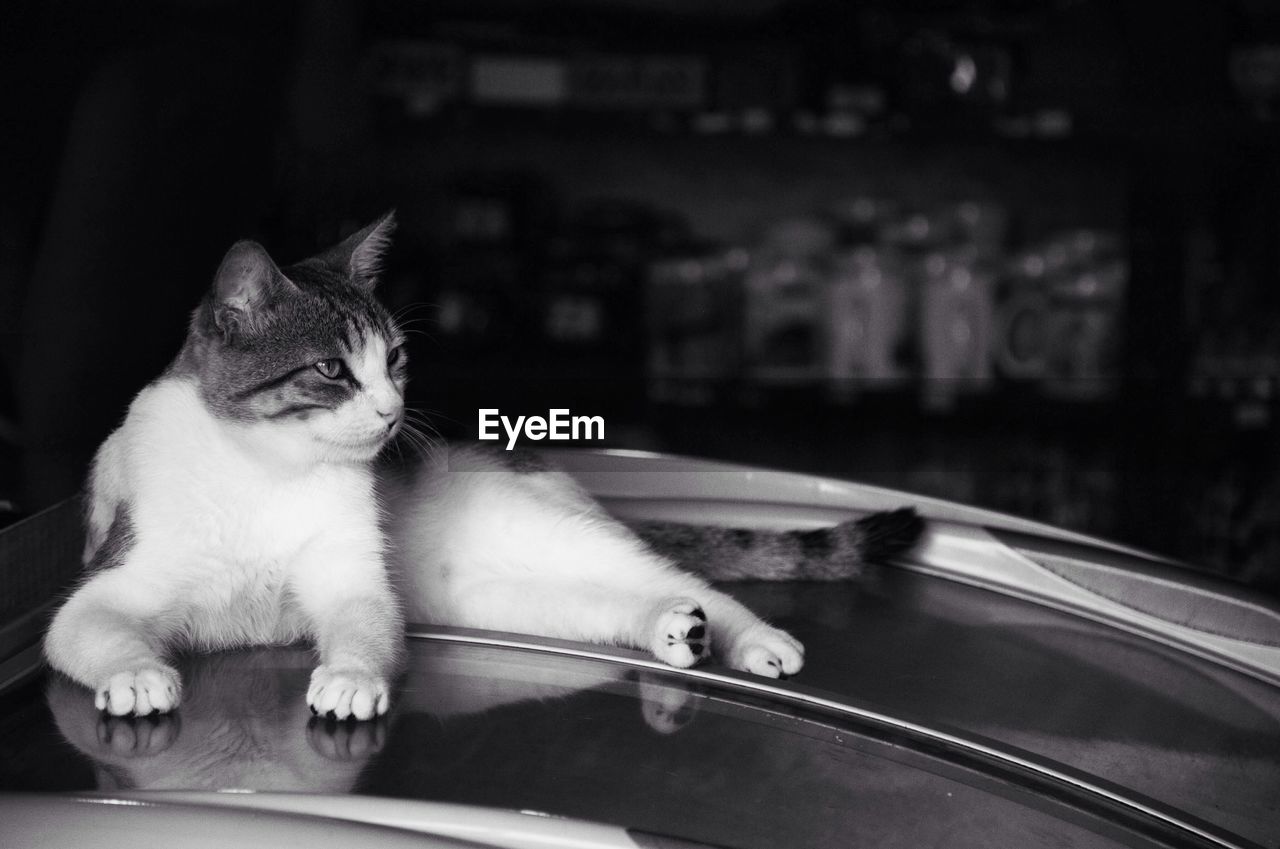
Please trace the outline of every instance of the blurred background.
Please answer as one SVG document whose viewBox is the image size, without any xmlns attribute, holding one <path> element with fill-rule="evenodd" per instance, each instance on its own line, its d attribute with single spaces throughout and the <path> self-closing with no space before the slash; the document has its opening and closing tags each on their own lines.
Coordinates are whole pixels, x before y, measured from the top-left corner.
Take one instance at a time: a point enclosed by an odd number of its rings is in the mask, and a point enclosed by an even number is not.
<svg viewBox="0 0 1280 849">
<path fill-rule="evenodd" d="M 381 292 L 415 327 L 410 398 L 447 437 L 475 436 L 478 407 L 526 416 L 557 407 L 606 418 L 606 445 L 677 452 L 861 480 L 1008 511 L 1173 555 L 1275 594 L 1280 587 L 1280 5 L 1266 0 L 625 0 L 355 0 L 85 2 L 8 0 L 0 29 L 5 129 L 0 145 L 0 525 L 75 492 L 95 447 L 180 346 L 187 317 L 234 239 L 258 238 L 282 264 L 307 256 L 394 206 L 401 224 Z"/>
</svg>

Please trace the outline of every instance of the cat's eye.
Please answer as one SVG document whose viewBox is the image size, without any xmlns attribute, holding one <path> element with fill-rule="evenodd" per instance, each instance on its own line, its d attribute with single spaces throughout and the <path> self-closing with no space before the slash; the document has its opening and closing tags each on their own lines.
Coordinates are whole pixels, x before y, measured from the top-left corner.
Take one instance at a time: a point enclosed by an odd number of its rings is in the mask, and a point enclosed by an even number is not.
<svg viewBox="0 0 1280 849">
<path fill-rule="evenodd" d="M 390 367 L 395 367 L 404 361 L 405 357 L 403 346 L 396 346 L 387 354 L 387 365 Z"/>
<path fill-rule="evenodd" d="M 323 376 L 331 380 L 336 380 L 342 377 L 346 373 L 346 368 L 342 359 L 336 358 L 332 358 L 319 361 L 315 365 L 316 370 Z"/>
</svg>

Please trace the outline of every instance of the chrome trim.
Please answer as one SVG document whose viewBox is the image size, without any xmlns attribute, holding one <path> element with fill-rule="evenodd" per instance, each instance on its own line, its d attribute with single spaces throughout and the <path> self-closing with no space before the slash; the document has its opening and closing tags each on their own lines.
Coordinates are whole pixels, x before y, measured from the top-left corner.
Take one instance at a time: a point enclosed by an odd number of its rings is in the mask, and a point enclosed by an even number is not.
<svg viewBox="0 0 1280 849">
<path fill-rule="evenodd" d="M 931 522 L 924 540 L 914 553 L 891 564 L 898 568 L 989 590 L 1122 630 L 1244 674 L 1274 686 L 1280 684 L 1280 648 L 1191 627 L 1127 605 L 1094 592 L 1037 563 L 1032 556 L 1009 546 L 988 529 L 944 522 Z M 1280 629 L 1280 612 L 1253 600 L 1214 590 L 1212 596 L 1275 617 Z M 1186 585 L 1189 593 L 1207 593 L 1205 589 Z M 1146 574 L 1142 580 L 1159 580 Z"/>
<path fill-rule="evenodd" d="M 978 759 L 1030 774 L 1043 781 L 1069 788 L 1075 792 L 1128 812 L 1132 817 L 1145 818 L 1222 849 L 1261 849 L 1258 845 L 1208 824 L 1181 818 L 1154 801 L 1099 784 L 1071 772 L 1067 768 L 1024 752 L 960 733 L 926 725 L 842 702 L 822 691 L 790 684 L 782 686 L 771 680 L 730 670 L 697 668 L 679 669 L 635 651 L 520 635 L 474 630 L 412 625 L 406 631 L 407 638 L 432 642 L 531 651 L 578 659 L 621 664 L 744 691 L 808 708 L 833 713 L 931 742 Z"/>
</svg>

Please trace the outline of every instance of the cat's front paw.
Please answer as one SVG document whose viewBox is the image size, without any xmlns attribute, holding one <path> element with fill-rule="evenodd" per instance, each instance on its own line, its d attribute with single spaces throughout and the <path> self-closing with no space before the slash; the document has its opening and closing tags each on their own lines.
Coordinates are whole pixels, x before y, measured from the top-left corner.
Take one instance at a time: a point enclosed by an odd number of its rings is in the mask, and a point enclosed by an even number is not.
<svg viewBox="0 0 1280 849">
<path fill-rule="evenodd" d="M 659 659 L 675 667 L 689 668 L 710 655 L 710 636 L 706 626 L 707 617 L 698 603 L 691 598 L 676 598 L 663 603 L 658 606 L 651 632 L 650 648 Z"/>
<path fill-rule="evenodd" d="M 385 714 L 389 707 L 389 694 L 386 680 L 365 669 L 354 667 L 332 667 L 323 665 L 316 668 L 312 674 L 306 701 L 314 714 L 339 719 L 353 718 L 359 720 L 366 720 Z"/>
<path fill-rule="evenodd" d="M 113 674 L 95 688 L 95 707 L 113 716 L 145 716 L 153 713 L 168 713 L 179 705 L 181 695 L 180 680 L 177 671 L 168 666 L 159 665 L 142 667 Z"/>
<path fill-rule="evenodd" d="M 804 665 L 804 647 L 800 642 L 785 631 L 759 622 L 737 638 L 728 657 L 728 664 L 733 668 L 772 678 L 796 674 Z"/>
</svg>

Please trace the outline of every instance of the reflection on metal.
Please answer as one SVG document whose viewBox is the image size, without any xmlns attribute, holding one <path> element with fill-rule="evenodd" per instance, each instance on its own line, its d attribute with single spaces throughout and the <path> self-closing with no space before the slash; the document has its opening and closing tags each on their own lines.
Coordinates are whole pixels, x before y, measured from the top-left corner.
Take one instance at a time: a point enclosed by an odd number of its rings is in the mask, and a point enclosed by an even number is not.
<svg viewBox="0 0 1280 849">
<path fill-rule="evenodd" d="M 1114 551 L 1087 549 L 1088 560 L 1053 555 L 1052 548 L 1062 546 L 1062 541 L 1041 541 L 1055 569 L 1028 548 L 1036 538 L 1023 535 L 1018 549 L 1012 548 L 987 529 L 933 521 L 923 544 L 912 556 L 894 565 L 910 570 L 989 589 L 1131 632 L 1274 684 L 1280 684 L 1280 612 L 1250 598 L 1175 580 L 1169 568 L 1149 560 L 1134 560 Z M 1263 641 L 1267 631 L 1273 635 L 1270 644 Z"/>
<path fill-rule="evenodd" d="M 832 695 L 804 687 L 717 668 L 676 669 L 635 651 L 519 635 L 467 629 L 409 626 L 408 638 L 426 641 L 528 651 L 592 661 L 601 661 L 661 672 L 759 696 L 794 707 L 826 713 L 905 736 L 925 745 L 999 771 L 1003 777 L 1023 786 L 1031 785 L 1052 791 L 1045 795 L 1065 800 L 1067 805 L 1095 811 L 1100 807 L 1130 821 L 1127 825 L 1144 831 L 1155 825 L 1165 837 L 1176 835 L 1192 844 L 1237 849 L 1253 849 L 1257 845 L 1116 786 L 1093 780 L 1069 768 L 977 736 L 926 725 L 837 700 Z"/>
</svg>

